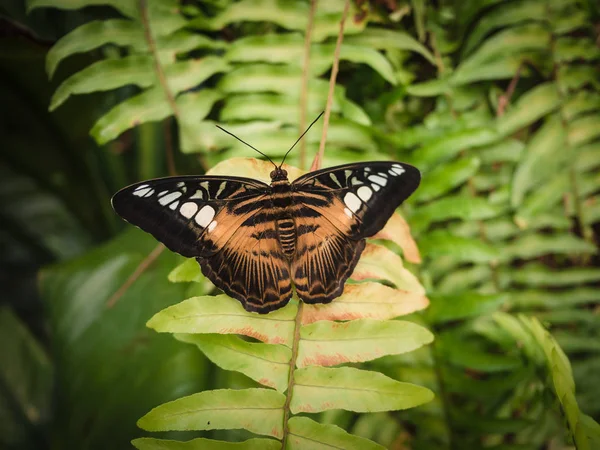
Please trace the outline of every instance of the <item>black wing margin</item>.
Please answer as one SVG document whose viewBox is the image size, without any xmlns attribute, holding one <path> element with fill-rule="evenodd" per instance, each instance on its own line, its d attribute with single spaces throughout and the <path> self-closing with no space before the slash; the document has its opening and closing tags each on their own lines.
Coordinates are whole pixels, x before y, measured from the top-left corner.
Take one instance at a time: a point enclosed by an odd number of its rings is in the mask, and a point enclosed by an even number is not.
<svg viewBox="0 0 600 450">
<path fill-rule="evenodd" d="M 112 201 L 113 208 L 123 219 L 149 233 L 173 251 L 187 257 L 207 257 L 219 250 L 214 244 L 214 239 L 204 239 L 205 231 L 216 225 L 215 217 L 230 205 L 262 198 L 269 187 L 260 181 L 239 177 L 203 176 L 178 176 L 149 180 L 137 183 L 122 189 L 113 196 Z M 220 227 L 227 225 L 221 220 Z"/>
<path fill-rule="evenodd" d="M 421 177 L 419 170 L 412 166 L 404 163 L 380 161 L 348 164 L 320 170 L 306 174 L 295 180 L 292 185 L 299 202 L 319 212 L 337 228 L 352 239 L 362 239 L 372 236 L 382 229 L 397 207 L 405 201 L 419 186 Z"/>
</svg>

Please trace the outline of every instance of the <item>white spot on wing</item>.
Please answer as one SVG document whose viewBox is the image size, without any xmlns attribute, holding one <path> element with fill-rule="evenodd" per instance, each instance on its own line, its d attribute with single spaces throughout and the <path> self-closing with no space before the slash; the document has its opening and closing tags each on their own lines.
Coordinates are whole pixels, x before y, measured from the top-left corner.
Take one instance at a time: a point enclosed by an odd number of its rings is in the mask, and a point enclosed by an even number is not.
<svg viewBox="0 0 600 450">
<path fill-rule="evenodd" d="M 212 232 L 213 230 L 217 225 L 217 221 L 212 221 L 208 227 L 208 232 Z"/>
<path fill-rule="evenodd" d="M 143 196 L 146 198 L 152 196 L 154 193 L 155 192 L 153 188 L 149 189 L 147 193 Z"/>
<path fill-rule="evenodd" d="M 346 179 L 347 179 L 351 176 L 352 172 L 351 170 L 345 170 L 344 173 Z"/>
<path fill-rule="evenodd" d="M 344 208 L 344 211 L 347 216 L 351 218 L 353 217 L 353 215 L 351 211 L 347 208 Z"/>
<path fill-rule="evenodd" d="M 358 197 L 365 202 L 366 202 L 370 199 L 372 195 L 372 191 L 369 187 L 365 186 L 361 186 L 357 191 Z"/>
<path fill-rule="evenodd" d="M 172 192 L 166 195 L 165 195 L 159 199 L 159 203 L 164 206 L 172 202 L 181 196 L 183 194 L 180 192 Z"/>
<path fill-rule="evenodd" d="M 147 184 L 143 184 L 136 187 L 135 191 L 142 190 L 140 189 L 145 189 L 151 187 Z"/>
<path fill-rule="evenodd" d="M 165 191 L 161 191 L 158 195 L 158 197 L 162 197 L 163 196 L 169 192 L 168 190 L 163 190 Z"/>
<path fill-rule="evenodd" d="M 206 204 L 195 216 L 195 220 L 198 224 L 203 227 L 207 227 L 211 222 L 215 216 L 215 212 L 214 208 Z"/>
<path fill-rule="evenodd" d="M 177 187 L 179 187 L 180 188 L 185 186 L 185 182 L 182 181 L 177 183 Z"/>
<path fill-rule="evenodd" d="M 169 208 L 173 210 L 174 210 L 178 207 L 179 203 L 179 200 L 178 200 L 174 202 L 169 205 Z"/>
<path fill-rule="evenodd" d="M 393 165 L 391 171 L 392 171 L 396 173 L 398 175 L 402 175 L 405 171 L 405 169 L 401 166 L 397 165 Z"/>
<path fill-rule="evenodd" d="M 134 196 L 143 197 L 149 192 L 153 191 L 152 190 L 148 185 L 145 185 L 146 187 L 142 189 L 138 188 L 134 190 L 133 194 Z"/>
<path fill-rule="evenodd" d="M 194 215 L 198 210 L 198 205 L 194 202 L 187 202 L 182 205 L 180 209 L 180 213 L 185 217 L 189 219 L 194 216 Z"/>
<path fill-rule="evenodd" d="M 218 198 L 221 193 L 225 188 L 227 184 L 227 182 L 221 182 L 221 183 L 215 197 Z"/>
<path fill-rule="evenodd" d="M 341 187 L 341 186 L 337 179 L 334 175 L 333 173 L 329 173 L 329 176 L 331 179 L 336 185 Z"/>
<path fill-rule="evenodd" d="M 361 202 L 359 198 L 353 193 L 352 192 L 348 192 L 344 197 L 344 202 L 348 208 L 349 209 L 353 212 L 357 212 L 360 208 L 361 206 Z"/>
<path fill-rule="evenodd" d="M 369 180 L 382 186 L 384 186 L 387 184 L 387 180 L 384 178 L 378 175 L 370 175 L 368 178 Z"/>
<path fill-rule="evenodd" d="M 192 199 L 199 199 L 203 200 L 203 191 L 199 190 L 195 190 L 197 191 L 189 198 Z"/>
<path fill-rule="evenodd" d="M 391 169 L 387 171 L 389 172 L 388 173 L 393 176 L 398 176 L 398 174 Z"/>
<path fill-rule="evenodd" d="M 378 192 L 381 188 L 380 186 L 374 183 L 371 185 L 375 192 Z"/>
</svg>

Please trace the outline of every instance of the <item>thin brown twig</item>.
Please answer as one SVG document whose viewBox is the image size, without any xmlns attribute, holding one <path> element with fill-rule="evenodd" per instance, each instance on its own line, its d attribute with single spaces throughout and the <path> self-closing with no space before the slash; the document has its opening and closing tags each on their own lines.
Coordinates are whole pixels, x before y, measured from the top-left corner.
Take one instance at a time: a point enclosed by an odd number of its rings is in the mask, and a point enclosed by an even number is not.
<svg viewBox="0 0 600 450">
<path fill-rule="evenodd" d="M 299 134 L 304 132 L 306 125 L 306 119 L 308 95 L 308 89 L 309 71 L 310 59 L 311 39 L 312 31 L 317 3 L 317 0 L 311 0 L 309 15 L 305 34 L 304 51 L 304 55 L 300 101 Z M 306 162 L 306 140 L 302 139 L 300 143 L 299 164 L 300 169 L 304 170 Z"/>
<path fill-rule="evenodd" d="M 497 110 L 496 112 L 496 116 L 499 117 L 503 116 L 505 110 L 509 103 L 512 96 L 513 95 L 520 77 L 521 71 L 524 65 L 523 61 L 518 67 L 505 93 L 504 93 L 499 97 Z"/>
<path fill-rule="evenodd" d="M 165 247 L 163 244 L 159 244 L 154 248 L 152 252 L 145 257 L 127 279 L 111 297 L 107 300 L 106 305 L 107 308 L 112 308 L 133 284 L 150 266 L 160 255 L 164 251 Z"/>
<path fill-rule="evenodd" d="M 336 80 L 339 68 L 339 59 L 343 38 L 345 21 L 347 17 L 350 5 L 350 0 L 346 0 L 340 24 L 340 28 L 336 44 L 333 63 L 331 72 L 328 96 L 324 117 L 323 130 L 319 148 L 319 150 L 312 163 L 310 171 L 318 170 L 321 166 L 327 137 L 327 132 L 329 123 L 331 108 L 333 100 L 334 89 L 336 84 Z"/>
</svg>

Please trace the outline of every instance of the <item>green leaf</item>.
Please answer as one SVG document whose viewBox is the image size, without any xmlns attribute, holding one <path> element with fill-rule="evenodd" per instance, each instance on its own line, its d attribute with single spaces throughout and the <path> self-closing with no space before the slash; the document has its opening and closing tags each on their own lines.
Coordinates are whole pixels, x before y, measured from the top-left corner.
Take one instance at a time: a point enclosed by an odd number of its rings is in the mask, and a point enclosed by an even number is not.
<svg viewBox="0 0 600 450">
<path fill-rule="evenodd" d="M 509 304 L 511 310 L 518 309 L 533 309 L 535 308 L 555 310 L 572 307 L 578 305 L 599 303 L 600 302 L 597 298 L 597 292 L 594 288 L 588 287 L 574 287 L 563 291 L 551 290 L 553 291 L 532 289 L 510 292 L 510 297 Z"/>
<path fill-rule="evenodd" d="M 242 373 L 263 385 L 274 388 L 280 392 L 284 392 L 287 387 L 289 374 L 290 360 L 292 355 L 290 349 L 284 346 L 278 345 L 247 342 L 236 336 L 226 335 L 177 334 L 176 338 L 181 341 L 192 344 L 197 345 L 204 354 L 214 363 L 226 370 L 234 370 Z"/>
<path fill-rule="evenodd" d="M 295 381 L 294 392 L 290 406 L 291 410 L 294 414 L 301 412 L 315 413 L 332 409 L 342 409 L 358 412 L 370 412 L 407 409 L 429 402 L 433 399 L 433 394 L 430 390 L 423 387 L 408 383 L 399 382 L 377 372 L 373 372 L 347 367 L 335 368 L 310 367 L 296 370 L 294 377 Z"/>
<path fill-rule="evenodd" d="M 571 234 L 557 234 L 551 235 L 530 234 L 522 236 L 508 244 L 504 249 L 502 257 L 506 262 L 512 259 L 532 259 L 549 254 L 560 254 L 569 255 L 594 254 L 598 251 L 595 245 Z"/>
<path fill-rule="evenodd" d="M 504 78 L 515 73 L 517 66 L 515 64 L 524 53 L 535 51 L 546 51 L 549 47 L 551 35 L 548 29 L 541 24 L 534 23 L 505 29 L 488 38 L 475 52 L 460 64 L 452 76 L 452 83 L 456 85 L 468 83 L 484 79 Z"/>
<path fill-rule="evenodd" d="M 556 287 L 574 285 L 579 285 L 585 283 L 600 281 L 600 269 L 588 268 L 567 268 L 559 270 L 553 270 L 539 264 L 531 263 L 522 267 L 517 271 L 513 271 L 510 275 L 515 283 L 531 286 L 552 286 Z"/>
<path fill-rule="evenodd" d="M 413 323 L 404 321 L 384 321 L 369 319 L 360 319 L 342 323 L 326 321 L 316 322 L 301 328 L 297 362 L 299 368 L 313 365 L 330 366 L 350 362 L 360 362 L 369 361 L 387 355 L 392 355 L 410 352 L 433 341 L 433 335 L 426 329 Z"/>
<path fill-rule="evenodd" d="M 133 18 L 139 17 L 139 12 L 137 4 L 133 1 L 129 0 L 50 0 L 27 0 L 27 11 L 29 12 L 35 9 L 43 7 L 50 7 L 71 10 L 80 9 L 89 6 L 99 5 L 104 6 L 109 5 L 126 16 Z"/>
<path fill-rule="evenodd" d="M 194 297 L 165 309 L 156 314 L 148 321 L 147 326 L 159 332 L 180 333 L 204 333 L 237 334 L 246 335 L 267 343 L 291 345 L 294 327 L 294 320 L 298 305 L 292 302 L 285 307 L 266 315 L 260 315 L 245 311 L 239 302 L 225 295 Z"/>
<path fill-rule="evenodd" d="M 342 295 L 330 303 L 315 305 L 305 304 L 303 309 L 302 324 L 309 324 L 317 321 L 352 320 L 363 318 L 385 320 L 408 314 L 426 308 L 429 303 L 427 298 L 421 292 L 410 292 L 391 288 L 382 284 L 374 282 L 364 282 L 357 284 L 347 284 Z"/>
<path fill-rule="evenodd" d="M 140 436 L 134 422 L 153 406 L 207 388 L 207 376 L 208 360 L 195 349 L 177 342 L 171 336 L 159 335 L 146 327 L 145 322 L 151 316 L 184 296 L 186 286 L 164 282 L 178 257 L 166 250 L 138 275 L 134 283 L 124 290 L 122 286 L 157 247 L 156 239 L 131 226 L 127 232 L 76 259 L 46 268 L 40 274 L 40 291 L 50 317 L 53 345 L 53 357 L 60 369 L 56 374 L 54 393 L 58 417 L 68 417 L 68 423 L 58 421 L 55 425 L 75 448 L 127 448 L 131 439 Z M 121 297 L 113 296 L 120 291 Z"/>
<path fill-rule="evenodd" d="M 570 122 L 578 116 L 596 111 L 600 111 L 600 93 L 585 91 L 581 91 L 574 94 L 567 100 L 562 109 L 563 115 L 567 122 Z"/>
<path fill-rule="evenodd" d="M 203 274 L 201 273 L 200 266 L 194 258 L 186 258 L 182 263 L 177 266 L 169 273 L 168 277 L 169 281 L 174 283 L 183 282 L 201 282 L 204 278 Z"/>
<path fill-rule="evenodd" d="M 596 90 L 600 90 L 599 71 L 596 65 L 559 65 L 558 68 L 557 79 L 559 87 L 561 91 L 567 93 L 570 91 L 577 90 L 586 86 L 591 86 Z"/>
<path fill-rule="evenodd" d="M 100 20 L 89 22 L 77 28 L 60 39 L 52 46 L 47 55 L 46 64 L 46 69 L 50 80 L 61 61 L 69 56 L 79 53 L 89 52 L 94 49 L 107 44 L 113 44 L 121 46 L 134 46 L 141 49 L 146 44 L 143 31 L 139 24 L 131 20 L 119 19 L 111 19 L 107 20 Z"/>
<path fill-rule="evenodd" d="M 5 447 L 34 448 L 39 444 L 39 438 L 35 435 L 40 435 L 50 419 L 53 381 L 53 368 L 46 352 L 28 329 L 6 305 L 0 308 L 0 338 L 4 344 L 0 348 L 0 385 L 2 389 L 0 396 L 0 413 L 2 419 L 0 443 Z"/>
<path fill-rule="evenodd" d="M 450 85 L 449 80 L 441 78 L 438 79 L 430 80 L 423 82 L 414 84 L 407 86 L 407 93 L 414 96 L 419 97 L 431 97 L 440 95 L 444 94 L 448 94 L 452 91 L 452 87 Z"/>
<path fill-rule="evenodd" d="M 424 174 L 421 184 L 419 188 L 412 197 L 415 202 L 426 202 L 432 200 L 445 194 L 466 181 L 478 171 L 480 164 L 479 158 L 473 157 L 463 157 L 448 164 L 439 166 L 431 171 Z"/>
<path fill-rule="evenodd" d="M 334 449 L 361 450 L 379 450 L 385 448 L 367 439 L 352 435 L 337 426 L 330 424 L 320 424 L 306 417 L 293 417 L 288 421 L 289 432 L 286 444 L 286 448 L 293 450 L 301 450 L 308 449 L 321 450 Z"/>
<path fill-rule="evenodd" d="M 434 57 L 427 48 L 411 36 L 405 32 L 373 27 L 369 27 L 357 35 L 349 36 L 344 39 L 344 44 L 367 46 L 372 48 L 388 50 L 390 49 L 401 50 L 409 50 L 420 54 L 431 63 L 434 64 Z"/>
<path fill-rule="evenodd" d="M 419 234 L 425 230 L 431 223 L 443 221 L 453 218 L 458 218 L 462 220 L 469 221 L 487 219 L 499 216 L 503 212 L 504 208 L 497 205 L 493 205 L 486 199 L 482 197 L 474 197 L 464 194 L 447 196 L 419 207 L 411 217 L 410 222 L 414 234 Z"/>
<path fill-rule="evenodd" d="M 518 207 L 522 202 L 524 197 L 529 190 L 544 182 L 547 178 L 552 176 L 567 163 L 568 159 L 572 157 L 564 149 L 566 145 L 566 133 L 559 117 L 555 115 L 545 122 L 529 141 L 525 152 L 515 171 L 513 181 L 511 185 L 511 206 Z"/>
<path fill-rule="evenodd" d="M 383 279 L 391 282 L 399 289 L 420 294 L 424 294 L 424 290 L 417 278 L 409 271 L 403 267 L 402 259 L 395 253 L 382 246 L 368 243 L 354 271 L 350 278 L 358 281 L 372 279 Z"/>
<path fill-rule="evenodd" d="M 281 438 L 283 434 L 283 408 L 285 401 L 285 396 L 273 390 L 256 388 L 239 390 L 223 389 L 202 392 L 178 399 L 161 405 L 153 409 L 138 421 L 138 426 L 147 431 L 194 430 L 245 429 L 254 433 Z"/>
<path fill-rule="evenodd" d="M 561 104 L 561 99 L 556 85 L 552 83 L 544 83 L 536 86 L 528 91 L 520 97 L 514 105 L 510 107 L 504 115 L 497 120 L 497 130 L 502 136 L 507 136 L 527 126 L 545 116 L 557 108 Z"/>
<path fill-rule="evenodd" d="M 545 5 L 539 2 L 533 1 L 522 1 L 524 2 L 506 3 L 501 3 L 486 14 L 476 21 L 473 28 L 470 32 L 466 41 L 463 53 L 468 55 L 488 35 L 495 30 L 508 26 L 524 22 L 529 22 L 533 18 L 540 18 L 546 15 Z"/>
<path fill-rule="evenodd" d="M 242 442 L 234 442 L 220 441 L 203 438 L 198 438 L 185 442 L 176 441 L 151 438 L 139 438 L 132 441 L 133 446 L 139 450 L 264 450 L 277 450 L 281 449 L 281 444 L 278 440 L 270 439 L 256 438 L 247 440 Z"/>
<path fill-rule="evenodd" d="M 578 60 L 589 61 L 600 59 L 600 50 L 591 39 L 582 36 L 576 37 L 578 38 L 562 36 L 555 40 L 554 49 L 554 58 L 558 63 Z"/>
<path fill-rule="evenodd" d="M 578 118 L 571 122 L 568 127 L 568 141 L 571 146 L 578 147 L 582 145 L 593 141 L 600 137 L 600 114 L 594 114 Z"/>
<path fill-rule="evenodd" d="M 432 323 L 441 323 L 465 319 L 467 318 L 487 315 L 497 310 L 505 304 L 511 297 L 507 294 L 483 294 L 470 291 L 457 294 L 433 295 L 430 306 L 426 313 L 428 320 Z"/>
<path fill-rule="evenodd" d="M 446 231 L 441 230 L 437 230 L 424 236 L 420 240 L 420 247 L 424 254 L 431 258 L 435 258 L 443 256 L 451 256 L 454 260 L 462 262 L 491 262 L 498 261 L 502 254 L 493 246 L 484 242 L 479 238 L 466 238 L 455 236 Z"/>
<path fill-rule="evenodd" d="M 453 158 L 461 152 L 473 147 L 491 144 L 501 138 L 494 129 L 487 127 L 478 128 L 463 130 L 459 130 L 453 133 L 449 133 L 438 139 L 433 140 L 418 150 L 412 162 L 421 170 L 426 171 L 437 165 Z"/>
</svg>

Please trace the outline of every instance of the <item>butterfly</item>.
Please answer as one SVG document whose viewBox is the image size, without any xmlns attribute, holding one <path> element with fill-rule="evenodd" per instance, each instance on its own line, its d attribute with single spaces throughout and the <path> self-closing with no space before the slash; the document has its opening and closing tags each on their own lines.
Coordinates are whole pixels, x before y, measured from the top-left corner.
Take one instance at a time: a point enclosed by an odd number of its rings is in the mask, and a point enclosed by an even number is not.
<svg viewBox="0 0 600 450">
<path fill-rule="evenodd" d="M 292 282 L 299 298 L 308 304 L 327 303 L 341 295 L 346 281 L 353 271 L 365 246 L 365 240 L 381 230 L 396 208 L 415 191 L 420 182 L 420 171 L 413 166 L 397 162 L 376 161 L 341 165 L 307 173 L 290 183 L 285 169 L 276 165 L 270 175 L 271 185 L 254 179 L 231 176 L 180 176 L 143 181 L 120 190 L 112 199 L 113 208 L 125 220 L 150 233 L 168 248 L 186 257 L 196 258 L 204 275 L 228 295 L 240 301 L 247 311 L 267 313 L 285 306 L 292 297 Z"/>
</svg>

